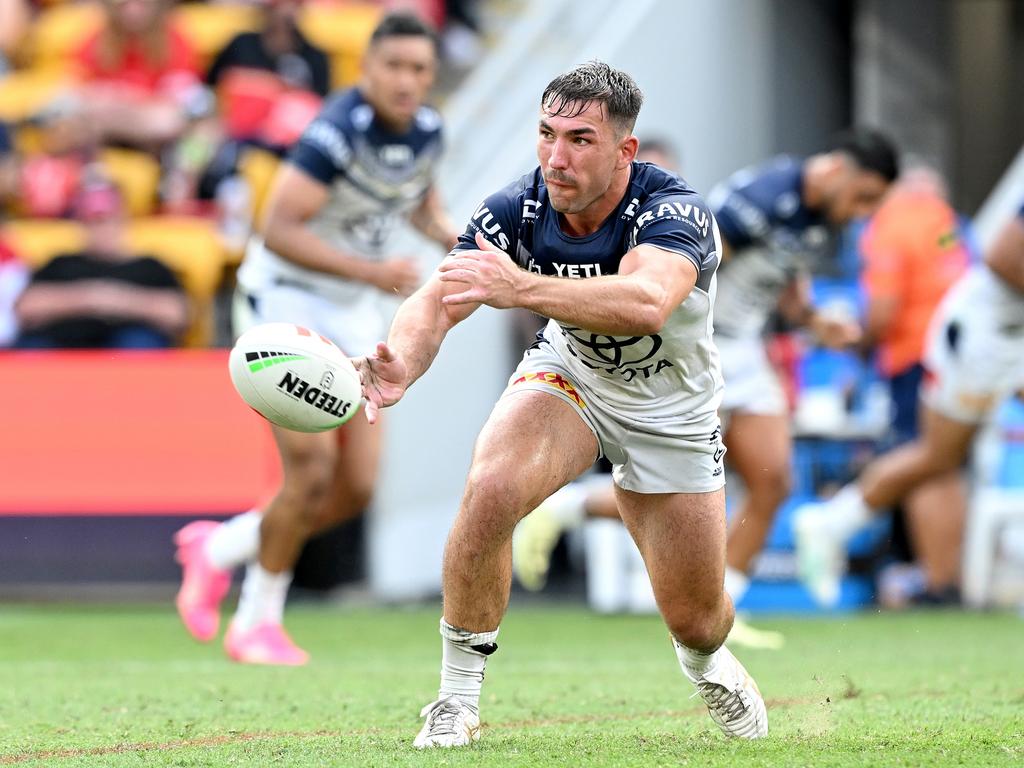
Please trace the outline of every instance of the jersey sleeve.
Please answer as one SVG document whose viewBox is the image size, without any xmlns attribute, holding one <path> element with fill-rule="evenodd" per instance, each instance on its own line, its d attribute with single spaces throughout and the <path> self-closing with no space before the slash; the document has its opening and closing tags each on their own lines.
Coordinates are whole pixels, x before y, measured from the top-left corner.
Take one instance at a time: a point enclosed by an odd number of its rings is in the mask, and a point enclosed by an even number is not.
<svg viewBox="0 0 1024 768">
<path fill-rule="evenodd" d="M 767 237 L 770 231 L 770 220 L 767 212 L 750 185 L 735 177 L 714 188 L 709 196 L 710 207 L 718 224 L 721 235 L 731 248 L 739 249 L 760 241 Z"/>
<path fill-rule="evenodd" d="M 477 250 L 475 239 L 476 232 L 482 232 L 485 238 L 513 258 L 517 258 L 517 241 L 518 225 L 522 208 L 522 196 L 513 189 L 505 188 L 487 197 L 476 209 L 464 232 L 459 236 L 458 241 L 452 250 L 453 253 L 463 250 Z"/>
<path fill-rule="evenodd" d="M 333 103 L 329 102 L 317 117 L 307 127 L 298 141 L 290 151 L 288 161 L 325 185 L 329 185 L 339 176 L 343 175 L 349 166 L 352 156 L 351 144 L 346 135 L 345 128 L 338 119 L 333 119 Z"/>
<path fill-rule="evenodd" d="M 710 267 L 713 273 L 718 261 L 718 248 L 716 240 L 714 219 L 706 203 L 697 195 L 679 195 L 660 196 L 646 203 L 638 213 L 632 239 L 632 245 L 646 244 L 679 254 L 693 263 L 700 275 Z"/>
</svg>

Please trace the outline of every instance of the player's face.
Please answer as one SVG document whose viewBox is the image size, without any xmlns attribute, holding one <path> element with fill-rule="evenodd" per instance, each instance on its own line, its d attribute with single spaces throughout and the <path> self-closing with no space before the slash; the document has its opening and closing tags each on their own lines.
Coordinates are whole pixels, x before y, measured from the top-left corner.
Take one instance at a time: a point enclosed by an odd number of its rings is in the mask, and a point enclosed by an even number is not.
<svg viewBox="0 0 1024 768">
<path fill-rule="evenodd" d="M 854 219 L 869 217 L 878 207 L 890 185 L 885 178 L 876 172 L 864 170 L 852 163 L 847 163 L 834 181 L 830 193 L 826 196 L 824 211 L 829 222 L 838 227 L 844 226 Z"/>
<path fill-rule="evenodd" d="M 578 115 L 571 117 L 552 115 L 542 105 L 540 117 L 537 149 L 538 157 L 552 207 L 562 214 L 573 214 L 581 212 L 604 195 L 610 187 L 615 171 L 632 161 L 632 150 L 626 148 L 629 136 L 623 136 L 605 116 L 601 103 L 592 102 Z"/>
<path fill-rule="evenodd" d="M 409 35 L 384 37 L 369 48 L 363 63 L 363 86 L 364 94 L 384 121 L 394 126 L 403 127 L 408 125 L 424 102 L 434 81 L 437 63 L 434 46 L 431 40 L 422 36 Z"/>
</svg>

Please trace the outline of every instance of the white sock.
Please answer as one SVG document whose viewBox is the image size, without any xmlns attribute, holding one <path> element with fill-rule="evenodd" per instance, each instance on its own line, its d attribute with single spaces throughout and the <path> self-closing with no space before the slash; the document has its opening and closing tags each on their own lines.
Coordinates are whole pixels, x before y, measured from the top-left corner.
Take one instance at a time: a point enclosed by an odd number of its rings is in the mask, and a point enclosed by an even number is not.
<svg viewBox="0 0 1024 768">
<path fill-rule="evenodd" d="M 726 566 L 724 584 L 725 591 L 731 598 L 735 606 L 738 605 L 749 588 L 750 578 L 743 572 L 728 565 Z"/>
<path fill-rule="evenodd" d="M 476 712 L 479 710 L 479 700 L 487 658 L 498 648 L 495 642 L 498 633 L 497 629 L 489 632 L 473 633 L 453 627 L 441 619 L 440 630 L 443 640 L 441 679 L 439 698 L 453 695 Z"/>
<path fill-rule="evenodd" d="M 676 638 L 672 637 L 673 645 L 680 664 L 687 677 L 692 681 L 708 674 L 713 671 L 717 662 L 718 650 L 711 653 L 706 653 L 692 649 L 679 642 Z"/>
<path fill-rule="evenodd" d="M 548 498 L 544 505 L 550 510 L 553 517 L 564 530 L 572 530 L 580 527 L 585 519 L 585 510 L 588 488 L 585 483 L 577 482 L 572 482 L 557 491 Z"/>
<path fill-rule="evenodd" d="M 840 490 L 827 504 L 829 524 L 837 537 L 843 542 L 847 542 L 862 528 L 870 522 L 873 517 L 873 510 L 867 505 L 857 484 L 851 483 Z"/>
<path fill-rule="evenodd" d="M 281 624 L 283 620 L 283 612 L 288 590 L 292 579 L 292 572 L 273 573 L 266 571 L 257 561 L 247 567 L 245 577 L 242 584 L 240 601 L 232 622 L 242 631 L 247 631 L 263 623 Z"/>
<path fill-rule="evenodd" d="M 205 553 L 214 566 L 222 570 L 232 570 L 241 565 L 255 561 L 258 555 L 262 514 L 256 509 L 231 518 L 224 522 L 210 535 L 205 544 Z"/>
</svg>

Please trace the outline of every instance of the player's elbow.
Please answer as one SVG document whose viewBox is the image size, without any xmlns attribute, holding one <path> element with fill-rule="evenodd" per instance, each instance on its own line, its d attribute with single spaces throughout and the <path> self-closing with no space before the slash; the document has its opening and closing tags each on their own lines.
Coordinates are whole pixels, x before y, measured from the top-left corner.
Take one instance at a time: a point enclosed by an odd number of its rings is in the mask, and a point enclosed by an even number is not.
<svg viewBox="0 0 1024 768">
<path fill-rule="evenodd" d="M 653 286 L 649 291 L 635 313 L 633 322 L 635 333 L 642 335 L 652 335 L 660 333 L 667 322 L 674 309 L 667 291 L 660 286 Z"/>
</svg>

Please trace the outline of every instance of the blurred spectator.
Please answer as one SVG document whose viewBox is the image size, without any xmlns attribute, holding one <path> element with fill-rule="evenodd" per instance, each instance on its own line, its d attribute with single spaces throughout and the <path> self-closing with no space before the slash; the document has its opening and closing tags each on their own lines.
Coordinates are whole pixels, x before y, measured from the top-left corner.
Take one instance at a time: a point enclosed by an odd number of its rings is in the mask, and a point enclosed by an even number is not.
<svg viewBox="0 0 1024 768">
<path fill-rule="evenodd" d="M 87 242 L 82 252 L 58 256 L 32 275 L 28 285 L 15 306 L 21 331 L 15 346 L 24 349 L 62 348 L 162 348 L 175 344 L 188 323 L 188 302 L 182 287 L 171 270 L 153 257 L 134 254 L 126 247 L 123 202 L 117 189 L 109 180 L 88 172 L 74 200 L 74 215 L 86 228 Z"/>
<path fill-rule="evenodd" d="M 72 202 L 82 170 L 95 152 L 84 119 L 74 99 L 63 97 L 55 100 L 33 118 L 33 124 L 38 130 L 38 149 L 22 158 L 18 166 L 16 178 L 17 210 L 23 216 L 47 218 L 70 216 Z"/>
<path fill-rule="evenodd" d="M 929 325 L 942 297 L 967 269 L 971 257 L 960 236 L 957 214 L 949 205 L 944 181 L 934 170 L 919 166 L 904 172 L 866 228 L 859 244 L 864 266 L 861 278 L 866 298 L 863 345 L 865 349 L 876 348 L 879 371 L 889 384 L 891 403 L 891 446 L 900 445 L 917 438 L 919 391 L 925 372 L 922 361 Z M 893 607 L 901 600 L 914 598 L 914 589 L 893 589 L 895 582 L 921 585 L 915 590 L 930 602 L 955 593 L 959 578 L 960 544 L 966 501 L 959 474 L 955 472 L 921 486 L 903 502 L 909 544 L 923 571 L 923 578 L 902 565 L 881 578 L 881 597 L 894 596 L 888 603 Z"/>
<path fill-rule="evenodd" d="M 0 0 L 0 75 L 12 68 L 11 59 L 26 35 L 31 19 L 31 8 L 28 0 Z"/>
<path fill-rule="evenodd" d="M 331 78 L 329 58 L 302 35 L 296 22 L 303 0 L 265 0 L 260 3 L 262 22 L 260 31 L 240 33 L 216 56 L 207 74 L 207 85 L 216 90 L 227 141 L 221 145 L 200 182 L 199 194 L 203 199 L 224 198 L 217 190 L 222 182 L 237 174 L 242 154 L 248 146 L 256 146 L 281 157 L 320 110 L 322 99 L 329 93 Z"/>
<path fill-rule="evenodd" d="M 6 123 L 0 122 L 0 208 L 6 207 L 18 190 L 18 160 L 14 150 L 12 139 Z"/>
<path fill-rule="evenodd" d="M 219 131 L 212 117 L 215 105 L 211 91 L 202 83 L 197 55 L 188 39 L 174 25 L 168 13 L 173 6 L 172 0 L 102 0 L 106 23 L 80 47 L 77 56 L 82 83 L 78 93 L 82 144 L 122 144 L 163 155 L 164 171 L 162 194 L 166 207 L 177 209 L 188 206 L 199 176 L 219 142 Z"/>
</svg>

